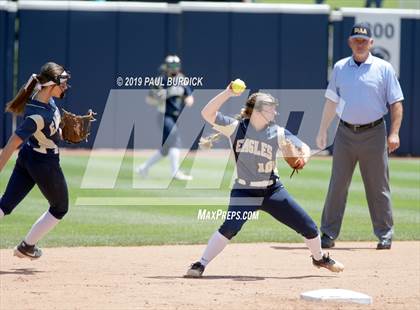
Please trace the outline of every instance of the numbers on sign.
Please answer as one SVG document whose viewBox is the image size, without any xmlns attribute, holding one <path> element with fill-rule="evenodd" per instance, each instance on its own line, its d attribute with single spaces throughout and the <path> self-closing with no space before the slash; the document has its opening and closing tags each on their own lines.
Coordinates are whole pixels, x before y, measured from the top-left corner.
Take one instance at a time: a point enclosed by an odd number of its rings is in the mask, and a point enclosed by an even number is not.
<svg viewBox="0 0 420 310">
<path fill-rule="evenodd" d="M 390 24 L 386 24 L 385 29 L 385 36 L 388 38 L 393 38 L 394 36 L 395 28 L 394 30 L 394 25 Z"/>
<path fill-rule="evenodd" d="M 373 36 L 376 38 L 381 38 L 385 36 L 388 39 L 390 39 L 394 37 L 395 31 L 394 25 L 390 23 L 383 24 L 379 23 L 374 23 L 373 25 L 369 23 L 369 25 L 373 31 Z"/>
</svg>

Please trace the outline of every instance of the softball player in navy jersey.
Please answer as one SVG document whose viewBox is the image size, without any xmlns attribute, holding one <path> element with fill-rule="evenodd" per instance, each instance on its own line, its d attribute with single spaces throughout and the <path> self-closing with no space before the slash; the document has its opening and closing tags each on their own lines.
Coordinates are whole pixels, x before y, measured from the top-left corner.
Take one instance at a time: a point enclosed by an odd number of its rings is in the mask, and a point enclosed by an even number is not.
<svg viewBox="0 0 420 310">
<path fill-rule="evenodd" d="M 186 85 L 180 85 L 172 82 L 184 77 L 181 71 L 181 62 L 179 57 L 175 55 L 168 55 L 165 59 L 164 63 L 161 67 L 163 74 L 161 77 L 163 87 L 151 90 L 150 94 L 146 99 L 148 103 L 157 107 L 159 112 L 163 114 L 163 130 L 162 147 L 156 153 L 136 170 L 142 177 L 146 177 L 150 168 L 162 158 L 169 155 L 171 166 L 171 174 L 175 179 L 185 181 L 192 180 L 192 176 L 186 174 L 179 170 L 179 162 L 181 141 L 178 129 L 176 123 L 181 113 L 185 106 L 191 107 L 194 102 L 191 86 Z M 168 82 L 171 77 L 171 83 Z"/>
<path fill-rule="evenodd" d="M 69 73 L 65 71 L 63 67 L 53 62 L 44 64 L 39 75 L 33 74 L 26 84 L 12 101 L 8 103 L 6 111 L 16 114 L 23 114 L 24 120 L 11 137 L 0 155 L 0 172 L 16 149 L 21 146 L 15 166 L 5 191 L 0 200 L 0 219 L 11 213 L 16 206 L 20 203 L 36 184 L 49 203 L 49 209 L 37 220 L 21 243 L 14 248 L 14 255 L 23 258 L 38 259 L 42 254 L 41 249 L 37 247 L 36 243 L 55 227 L 68 211 L 68 193 L 66 181 L 59 163 L 59 154 L 58 143 L 61 139 L 60 128 L 60 113 L 54 101 L 53 97 L 62 99 L 68 87 L 67 82 L 70 77 Z"/>
<path fill-rule="evenodd" d="M 271 95 L 263 93 L 254 93 L 248 99 L 238 119 L 226 116 L 219 112 L 222 105 L 231 97 L 237 95 L 228 87 L 228 88 L 212 99 L 202 110 L 202 115 L 205 120 L 214 126 L 214 129 L 229 138 L 235 155 L 237 178 L 230 195 L 229 213 L 237 215 L 226 219 L 219 229 L 212 235 L 200 260 L 192 265 L 187 272 L 186 277 L 201 277 L 204 270 L 208 263 L 216 257 L 239 231 L 246 221 L 246 217 L 240 216 L 258 210 L 262 210 L 267 212 L 277 220 L 288 226 L 303 236 L 306 244 L 312 254 L 312 261 L 315 266 L 326 268 L 333 272 L 343 271 L 344 266 L 323 253 L 318 229 L 314 221 L 310 217 L 290 195 L 279 180 L 276 167 L 276 153 L 281 150 L 282 141 L 287 135 L 303 148 L 307 156 L 300 159 L 297 169 L 302 169 L 310 155 L 309 147 L 283 128 L 278 126 L 273 123 L 276 113 L 277 102 Z"/>
</svg>

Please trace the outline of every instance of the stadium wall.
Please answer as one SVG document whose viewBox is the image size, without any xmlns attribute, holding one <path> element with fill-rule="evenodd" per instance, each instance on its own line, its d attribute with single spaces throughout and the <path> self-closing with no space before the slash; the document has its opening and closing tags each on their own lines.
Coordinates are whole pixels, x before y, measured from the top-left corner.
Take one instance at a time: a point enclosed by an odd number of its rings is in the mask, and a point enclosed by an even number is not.
<svg viewBox="0 0 420 310">
<path fill-rule="evenodd" d="M 334 61 L 351 54 L 347 44 L 348 32 L 359 13 L 348 9 L 332 13 L 328 5 L 281 5 L 246 3 L 216 3 L 182 2 L 178 4 L 156 3 L 20 1 L 17 12 L 20 28 L 17 36 L 19 45 L 17 60 L 18 65 L 17 80 L 18 85 L 25 83 L 30 74 L 39 70 L 40 65 L 49 60 L 64 64 L 72 73 L 71 84 L 73 88 L 62 103 L 63 107 L 76 113 L 85 113 L 88 107 L 97 111 L 100 120 L 111 89 L 120 89 L 116 84 L 117 77 L 156 76 L 159 67 L 166 54 L 173 53 L 180 55 L 183 62 L 183 71 L 189 76 L 203 76 L 203 89 L 223 88 L 232 78 L 239 77 L 245 80 L 252 91 L 260 89 L 322 89 L 326 87 L 328 78 L 329 25 L 333 24 L 332 56 Z M 397 10 L 401 17 L 401 59 L 400 78 L 406 98 L 404 123 L 401 132 L 403 138 L 399 154 L 420 155 L 419 123 L 414 120 L 420 116 L 419 107 L 414 104 L 419 99 L 420 70 L 419 55 L 419 18 L 405 10 Z M 4 103 L 12 97 L 13 81 L 13 59 L 10 53 L 14 38 L 5 30 L 10 27 L 1 28 L 0 53 L 2 69 L 0 97 Z M 135 121 L 150 132 L 149 138 L 141 143 L 141 147 L 148 148 L 155 147 L 160 137 L 158 123 L 152 114 L 156 112 L 145 104 L 143 99 L 139 98 L 138 105 L 144 105 L 144 112 Z M 1 124 L 0 145 L 4 144 L 11 131 L 11 122 L 5 114 L 0 115 Z M 191 126 L 182 129 L 187 132 L 201 122 L 200 109 L 206 102 L 198 101 L 191 113 Z M 0 25 L 6 25 L 12 15 L 0 5 Z M 94 138 L 81 147 L 92 148 Z M 131 85 L 121 89 L 134 89 L 145 88 Z M 94 126 L 93 138 L 99 126 Z M 133 147 L 133 137 L 127 145 Z M 375 14 L 375 9 L 366 9 Z"/>
</svg>

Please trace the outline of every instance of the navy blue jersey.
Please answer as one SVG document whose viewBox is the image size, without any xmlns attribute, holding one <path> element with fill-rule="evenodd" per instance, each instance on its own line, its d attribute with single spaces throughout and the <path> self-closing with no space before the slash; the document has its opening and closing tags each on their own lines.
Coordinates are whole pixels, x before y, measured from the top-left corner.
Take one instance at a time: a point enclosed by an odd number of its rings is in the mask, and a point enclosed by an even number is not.
<svg viewBox="0 0 420 310">
<path fill-rule="evenodd" d="M 185 97 L 192 95 L 192 90 L 190 86 L 186 85 L 173 85 L 177 78 L 185 77 L 181 74 L 176 75 L 178 76 L 172 78 L 171 83 L 169 83 L 167 75 L 163 77 L 163 84 L 166 89 L 166 93 L 165 114 L 168 115 L 178 117 L 181 113 L 184 107 L 185 107 L 184 102 Z"/>
<path fill-rule="evenodd" d="M 271 124 L 264 129 L 257 131 L 250 123 L 249 119 L 243 119 L 239 120 L 226 116 L 219 112 L 217 112 L 214 125 L 214 129 L 218 131 L 229 138 L 235 156 L 238 180 L 239 178 L 248 182 L 263 182 L 278 179 L 277 162 L 276 160 L 278 151 L 282 152 L 281 147 L 284 143 L 285 137 L 293 140 L 295 144 L 304 144 L 288 131 L 281 127 L 275 124 Z"/>
<path fill-rule="evenodd" d="M 52 98 L 48 104 L 43 103 L 36 100 L 32 100 L 26 105 L 24 113 L 24 120 L 16 130 L 15 134 L 21 138 L 27 146 L 37 152 L 45 154 L 58 154 L 58 144 L 61 139 L 59 124 L 61 120 L 61 116 L 59 110 L 55 104 L 54 100 Z"/>
</svg>

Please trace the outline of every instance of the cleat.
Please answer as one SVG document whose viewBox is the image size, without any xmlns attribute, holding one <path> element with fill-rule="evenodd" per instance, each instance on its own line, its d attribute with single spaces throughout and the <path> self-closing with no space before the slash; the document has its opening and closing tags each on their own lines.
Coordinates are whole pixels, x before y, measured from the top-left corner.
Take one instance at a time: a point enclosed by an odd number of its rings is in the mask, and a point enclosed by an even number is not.
<svg viewBox="0 0 420 310">
<path fill-rule="evenodd" d="M 143 165 L 139 166 L 136 170 L 136 171 L 142 178 L 146 178 L 148 175 L 148 169 L 146 168 Z"/>
<path fill-rule="evenodd" d="M 16 256 L 20 258 L 30 258 L 28 259 L 34 260 L 39 259 L 42 255 L 42 250 L 35 245 L 29 245 L 24 241 L 21 242 L 21 243 L 14 248 L 14 256 Z"/>
<path fill-rule="evenodd" d="M 193 180 L 193 177 L 190 175 L 188 175 L 182 172 L 183 171 L 179 171 L 174 175 L 174 179 L 181 181 L 189 181 Z"/>
<path fill-rule="evenodd" d="M 198 278 L 202 277 L 202 275 L 206 267 L 199 262 L 195 262 L 197 263 L 192 264 L 185 275 L 183 276 L 186 278 Z"/>
<path fill-rule="evenodd" d="M 391 239 L 382 239 L 382 241 L 381 239 L 377 245 L 377 249 L 376 247 L 377 250 L 382 250 L 387 249 L 387 250 L 391 249 L 392 241 Z"/>
<path fill-rule="evenodd" d="M 332 272 L 342 272 L 344 269 L 344 265 L 339 262 L 334 260 L 331 258 L 330 258 L 329 254 L 324 254 L 321 260 L 315 260 L 312 255 L 312 262 L 315 267 L 320 268 L 322 267 L 327 269 L 331 271 Z"/>
<path fill-rule="evenodd" d="M 321 248 L 333 248 L 335 245 L 334 239 L 329 236 L 325 234 L 322 234 L 321 239 Z"/>
</svg>

